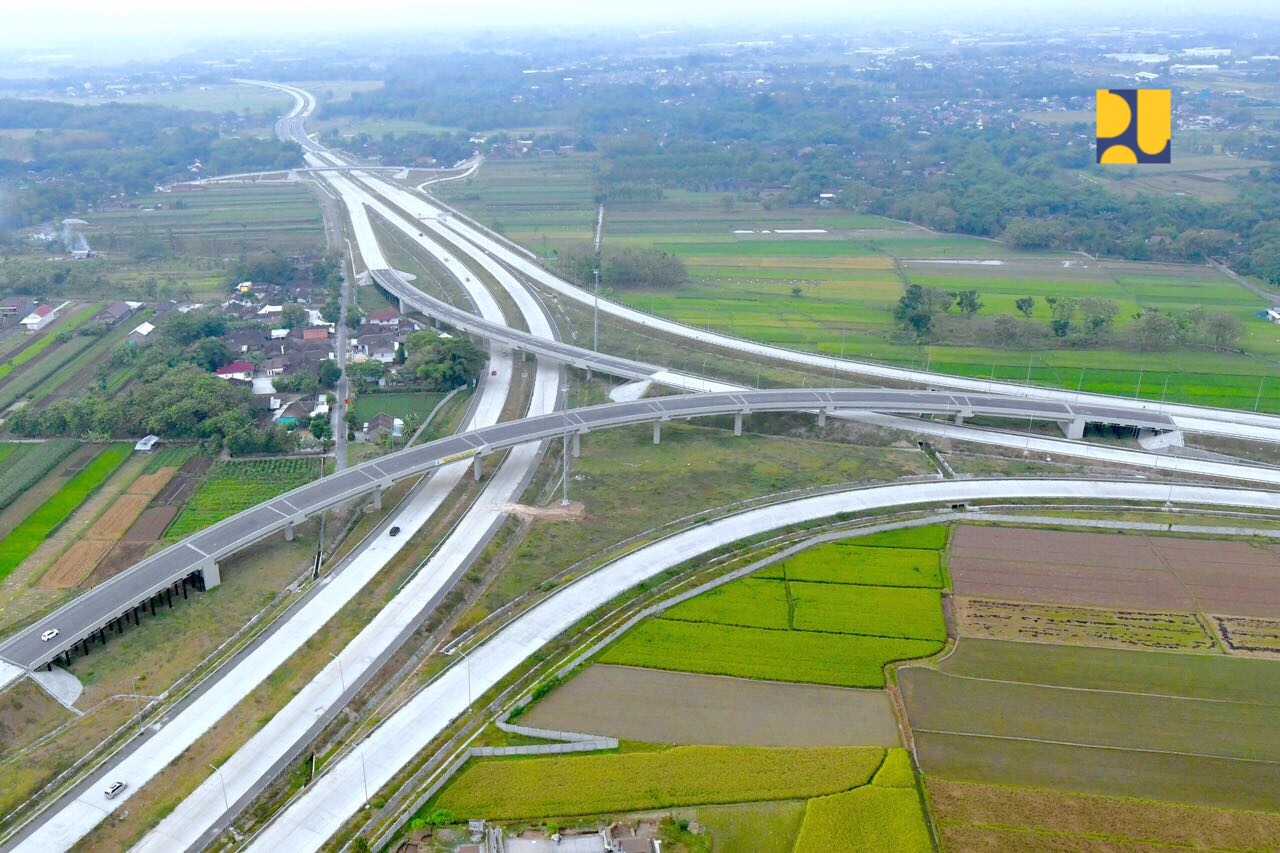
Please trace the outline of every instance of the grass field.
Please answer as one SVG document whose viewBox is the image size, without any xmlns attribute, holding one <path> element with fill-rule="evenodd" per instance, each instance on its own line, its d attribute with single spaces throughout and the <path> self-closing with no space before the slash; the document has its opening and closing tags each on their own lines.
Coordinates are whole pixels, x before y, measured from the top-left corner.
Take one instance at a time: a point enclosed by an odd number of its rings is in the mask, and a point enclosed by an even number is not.
<svg viewBox="0 0 1280 853">
<path fill-rule="evenodd" d="M 313 480 L 321 474 L 321 459 L 280 458 L 263 460 L 216 462 L 206 473 L 183 509 L 166 532 L 166 538 L 177 539 L 202 529 L 220 520 Z"/>
<path fill-rule="evenodd" d="M 996 851 L 1020 851 L 1057 845 L 1057 849 L 1149 849 L 1147 845 L 1179 849 L 1252 850 L 1273 849 L 1280 832 L 1280 815 L 1274 813 L 1207 808 L 1137 799 L 1080 794 L 1052 790 L 966 783 L 933 778 L 926 784 L 945 850 L 981 849 Z"/>
<path fill-rule="evenodd" d="M 285 255 L 300 254 L 320 255 L 325 249 L 320 208 L 315 198 L 304 186 L 296 184 L 260 185 L 251 186 L 211 185 L 197 191 L 152 194 L 139 199 L 140 208 L 94 212 L 90 237 L 95 247 L 108 252 L 148 253 L 172 257 L 194 256 L 215 259 L 273 249 Z M 209 291 L 188 277 L 185 281 L 201 294 Z"/>
<path fill-rule="evenodd" d="M 126 443 L 116 443 L 109 445 L 47 501 L 0 541 L 0 579 L 6 577 L 54 531 L 90 495 L 132 454 L 132 447 Z"/>
<path fill-rule="evenodd" d="M 884 757 L 884 749 L 843 747 L 811 749 L 744 747 L 689 746 L 647 752 L 479 761 L 470 766 L 439 794 L 432 808 L 449 809 L 460 817 L 509 820 L 603 814 L 704 804 L 790 799 L 835 793 L 867 784 Z"/>
<path fill-rule="evenodd" d="M 1280 675 L 1280 661 L 967 640 L 936 671 L 912 666 L 897 673 L 924 772 L 954 779 L 1034 786 L 1242 808 L 1280 808 L 1280 708 L 1275 687 Z"/>
<path fill-rule="evenodd" d="M 611 295 L 635 307 L 695 325 L 794 348 L 875 360 L 973 377 L 1023 381 L 1107 393 L 1251 410 L 1280 411 L 1280 381 L 1270 380 L 1280 359 L 1280 334 L 1255 316 L 1266 302 L 1216 271 L 1198 266 L 1084 259 L 1079 255 L 1021 253 L 995 241 L 929 232 L 905 223 L 831 209 L 800 207 L 765 210 L 757 203 L 737 201 L 726 207 L 721 194 L 670 190 L 661 202 L 607 205 L 604 247 L 650 246 L 679 255 L 690 271 L 690 283 L 674 291 L 629 290 Z M 1203 351 L 1141 352 L 1075 348 L 1030 351 L 996 346 L 923 346 L 900 341 L 891 313 L 905 280 L 949 290 L 978 289 L 984 315 L 1013 312 L 1015 298 L 1036 296 L 1035 319 L 1048 321 L 1047 295 L 1097 296 L 1118 302 L 1120 330 L 1141 307 L 1178 312 L 1196 304 L 1233 313 L 1245 323 L 1244 355 Z M 587 156 L 487 163 L 474 178 L 438 187 L 439 195 L 541 255 L 591 238 L 595 209 L 591 194 L 596 159 Z M 1000 261 L 989 265 L 944 263 L 955 259 Z M 817 228 L 818 234 L 778 233 Z"/>
<path fill-rule="evenodd" d="M 444 395 L 440 393 L 408 393 L 398 392 L 394 393 L 368 393 L 357 395 L 350 409 L 362 423 L 369 420 L 382 412 L 405 420 L 411 414 L 416 415 L 420 421 L 425 418 Z"/>
<path fill-rule="evenodd" d="M 937 590 L 905 587 L 886 587 L 855 584 L 789 582 L 793 609 L 793 627 L 799 631 L 829 632 L 910 639 L 944 641 L 947 637 Z"/>
<path fill-rule="evenodd" d="M 864 851 L 868 853 L 925 853 L 934 849 L 926 824 L 919 796 L 914 787 L 904 788 L 881 787 L 873 784 L 843 793 L 812 799 L 808 802 L 804 818 L 794 849 L 796 853 L 821 853 L 840 849 Z"/>
<path fill-rule="evenodd" d="M 729 624 L 758 628 L 787 630 L 791 627 L 789 598 L 785 584 L 769 579 L 746 578 L 739 581 L 722 586 L 673 607 L 664 614 L 664 618 L 680 621 Z"/>
<path fill-rule="evenodd" d="M 919 527 L 909 527 L 872 534 L 848 540 L 848 544 L 867 547 L 898 548 L 929 550 L 940 550 L 946 546 L 948 537 L 948 529 L 944 524 Z"/>
</svg>

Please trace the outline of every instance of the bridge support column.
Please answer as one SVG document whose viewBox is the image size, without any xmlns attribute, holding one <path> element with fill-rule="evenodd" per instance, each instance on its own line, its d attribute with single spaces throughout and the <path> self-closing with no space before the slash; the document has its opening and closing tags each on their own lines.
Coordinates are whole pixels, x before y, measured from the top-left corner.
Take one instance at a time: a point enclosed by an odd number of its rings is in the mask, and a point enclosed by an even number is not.
<svg viewBox="0 0 1280 853">
<path fill-rule="evenodd" d="M 472 469 L 473 480 L 478 482 L 481 479 L 483 467 L 482 459 L 480 455 L 473 456 Z"/>
<path fill-rule="evenodd" d="M 660 444 L 661 440 L 661 422 L 656 420 L 653 424 L 653 444 L 656 445 Z"/>
<path fill-rule="evenodd" d="M 203 563 L 200 570 L 203 581 L 203 586 L 205 591 L 212 589 L 220 585 L 221 581 L 219 568 L 215 560 L 210 559 Z"/>
<path fill-rule="evenodd" d="M 573 458 L 579 458 L 581 454 L 581 434 L 576 432 L 575 432 L 572 437 L 571 453 Z"/>
<path fill-rule="evenodd" d="M 373 506 L 375 510 L 382 510 L 382 490 L 380 487 L 376 487 L 373 491 Z"/>
<path fill-rule="evenodd" d="M 733 432 L 734 436 L 742 436 L 743 420 L 743 413 L 737 413 L 734 417 L 734 425 Z"/>
<path fill-rule="evenodd" d="M 1084 417 L 1075 417 L 1071 422 L 1061 422 L 1061 426 L 1067 438 L 1072 439 L 1079 439 L 1083 438 L 1085 423 Z"/>
<path fill-rule="evenodd" d="M 827 413 L 825 409 L 823 409 L 818 411 L 818 418 L 817 425 L 820 427 L 825 427 L 827 418 Z"/>
<path fill-rule="evenodd" d="M 295 528 L 293 523 L 291 522 L 284 528 L 284 538 L 286 542 L 292 542 L 295 538 Z"/>
</svg>

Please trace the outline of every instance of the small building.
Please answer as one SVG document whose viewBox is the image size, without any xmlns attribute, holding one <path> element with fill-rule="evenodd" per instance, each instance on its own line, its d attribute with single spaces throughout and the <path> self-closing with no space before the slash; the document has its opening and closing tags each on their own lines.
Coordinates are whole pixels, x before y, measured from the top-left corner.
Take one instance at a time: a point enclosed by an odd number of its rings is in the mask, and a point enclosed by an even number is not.
<svg viewBox="0 0 1280 853">
<path fill-rule="evenodd" d="M 222 338 L 232 353 L 245 353 L 262 350 L 266 344 L 268 339 L 265 331 L 261 326 L 238 329 L 225 334 Z"/>
<path fill-rule="evenodd" d="M 1276 323 L 1280 323 L 1280 306 L 1269 308 L 1265 313 L 1265 317 L 1271 322 Z"/>
<path fill-rule="evenodd" d="M 241 294 L 247 294 L 251 292 L 253 288 L 252 282 L 246 281 L 238 284 L 235 289 Z"/>
<path fill-rule="evenodd" d="M 125 340 L 137 346 L 142 346 L 147 340 L 149 335 L 154 331 L 155 327 L 151 322 L 144 322 L 131 331 Z"/>
<path fill-rule="evenodd" d="M 402 315 L 394 309 L 388 308 L 372 312 L 365 316 L 364 322 L 371 325 L 382 326 L 398 326 Z"/>
<path fill-rule="evenodd" d="M 218 368 L 214 372 L 219 378 L 226 379 L 234 379 L 248 382 L 252 380 L 255 368 L 252 363 L 245 361 L 235 361 Z"/>
<path fill-rule="evenodd" d="M 43 328 L 53 321 L 56 317 L 57 312 L 54 307 L 46 303 L 38 306 L 31 311 L 20 323 L 30 332 L 34 332 Z"/>
<path fill-rule="evenodd" d="M 128 317 L 134 311 L 133 306 L 126 302 L 118 301 L 107 306 L 98 313 L 96 319 L 107 325 L 114 326 L 118 324 Z"/>
<path fill-rule="evenodd" d="M 274 341 L 283 340 L 288 338 L 291 330 L 287 328 L 271 329 L 270 332 L 270 339 Z"/>
<path fill-rule="evenodd" d="M 158 436 L 152 434 L 146 436 L 135 443 L 135 452 L 151 453 L 155 445 L 159 440 Z"/>
<path fill-rule="evenodd" d="M 275 417 L 276 422 L 285 426 L 297 425 L 310 417 L 310 407 L 298 399 L 280 408 Z"/>
<path fill-rule="evenodd" d="M 385 413 L 381 412 L 364 425 L 363 433 L 366 441 L 377 441 L 387 434 L 393 438 L 399 438 L 403 436 L 404 422 L 401 418 L 395 418 Z"/>
<path fill-rule="evenodd" d="M 268 377 L 272 377 L 280 375 L 286 370 L 286 359 L 282 356 L 274 356 L 265 360 L 262 365 L 264 373 Z"/>
<path fill-rule="evenodd" d="M 6 320 L 10 318 L 24 317 L 30 312 L 32 305 L 32 299 L 22 296 L 13 296 L 0 300 L 0 321 Z"/>
<path fill-rule="evenodd" d="M 307 328 L 302 331 L 302 340 L 307 341 L 323 341 L 328 339 L 331 330 L 326 326 Z"/>
</svg>

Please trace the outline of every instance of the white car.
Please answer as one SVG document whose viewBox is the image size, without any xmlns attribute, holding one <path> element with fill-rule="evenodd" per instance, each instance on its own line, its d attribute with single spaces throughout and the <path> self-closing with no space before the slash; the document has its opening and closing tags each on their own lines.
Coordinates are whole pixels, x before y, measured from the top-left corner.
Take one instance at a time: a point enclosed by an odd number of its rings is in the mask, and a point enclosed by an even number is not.
<svg viewBox="0 0 1280 853">
<path fill-rule="evenodd" d="M 103 791 L 105 799 L 113 799 L 126 788 L 126 783 L 122 781 L 115 781 Z"/>
<path fill-rule="evenodd" d="M 47 642 L 57 637 L 60 633 L 58 629 L 50 629 L 43 632 L 41 636 L 42 641 Z"/>
</svg>

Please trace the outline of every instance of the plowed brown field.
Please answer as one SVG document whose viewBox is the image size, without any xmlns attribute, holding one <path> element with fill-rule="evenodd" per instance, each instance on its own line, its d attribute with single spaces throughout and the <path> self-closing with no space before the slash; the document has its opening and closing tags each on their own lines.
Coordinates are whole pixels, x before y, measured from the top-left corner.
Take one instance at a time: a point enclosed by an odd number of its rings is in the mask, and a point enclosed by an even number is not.
<svg viewBox="0 0 1280 853">
<path fill-rule="evenodd" d="M 953 537 L 949 565 L 956 595 L 1020 601 L 1047 602 L 1098 607 L 1134 608 L 1280 618 L 1280 546 L 1260 547 L 1241 541 L 1211 541 L 1148 536 L 961 526 Z"/>
<path fill-rule="evenodd" d="M 72 544 L 45 573 L 40 580 L 40 586 L 48 588 L 69 588 L 82 583 L 91 573 L 100 560 L 114 547 L 115 540 L 86 539 Z"/>
</svg>

